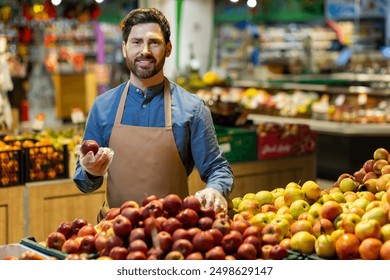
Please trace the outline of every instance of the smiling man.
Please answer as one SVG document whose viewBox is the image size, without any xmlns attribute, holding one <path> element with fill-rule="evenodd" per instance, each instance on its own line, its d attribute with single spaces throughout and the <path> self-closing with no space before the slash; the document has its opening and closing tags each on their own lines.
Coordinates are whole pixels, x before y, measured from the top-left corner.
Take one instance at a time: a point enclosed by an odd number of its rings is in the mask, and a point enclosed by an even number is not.
<svg viewBox="0 0 390 280">
<path fill-rule="evenodd" d="M 101 148 L 95 157 L 90 154 L 79 156 L 73 180 L 82 192 L 91 192 L 101 187 L 104 175 L 108 172 L 106 198 L 98 216 L 98 220 L 102 219 L 109 208 L 118 207 L 127 200 L 133 200 L 140 203 L 145 196 L 154 195 L 161 197 L 174 193 L 183 198 L 188 195 L 187 177 L 196 165 L 202 180 L 207 183 L 205 188 L 195 194 L 202 204 L 212 206 L 217 211 L 227 211 L 227 198 L 233 187 L 233 173 L 218 144 L 214 127 L 209 109 L 199 97 L 188 92 L 164 76 L 163 67 L 172 50 L 172 44 L 170 40 L 170 25 L 164 15 L 155 8 L 133 10 L 124 18 L 122 32 L 122 52 L 130 72 L 129 80 L 97 97 L 89 113 L 83 140 L 91 139 L 96 141 Z M 107 148 L 111 149 L 115 154 L 107 152 Z"/>
</svg>

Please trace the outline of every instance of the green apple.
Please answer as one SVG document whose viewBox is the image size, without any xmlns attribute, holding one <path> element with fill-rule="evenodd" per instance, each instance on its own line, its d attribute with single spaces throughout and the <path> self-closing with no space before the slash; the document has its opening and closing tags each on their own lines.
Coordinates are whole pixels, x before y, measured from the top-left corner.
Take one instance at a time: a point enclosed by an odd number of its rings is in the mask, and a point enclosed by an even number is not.
<svg viewBox="0 0 390 280">
<path fill-rule="evenodd" d="M 304 212 L 308 212 L 310 208 L 310 204 L 306 201 L 302 199 L 298 199 L 298 200 L 293 201 L 291 205 L 290 206 L 290 214 L 295 218 L 293 219 L 298 219 L 299 215 Z"/>
<path fill-rule="evenodd" d="M 269 204 L 273 204 L 274 200 L 273 194 L 270 191 L 266 190 L 261 190 L 257 192 L 255 196 L 257 201 L 261 204 L 259 205 Z"/>
<path fill-rule="evenodd" d="M 386 193 L 386 191 L 380 191 L 376 193 L 375 192 L 375 196 L 377 200 L 382 200 L 383 197 Z"/>
<path fill-rule="evenodd" d="M 386 210 L 381 207 L 376 207 L 368 211 L 362 216 L 362 220 L 368 220 L 372 219 L 377 220 L 381 227 L 382 226 L 388 223 L 388 212 L 386 212 Z"/>
<path fill-rule="evenodd" d="M 312 254 L 315 250 L 315 242 L 316 238 L 310 233 L 306 231 L 300 231 L 291 236 L 291 249 L 305 254 Z"/>
<path fill-rule="evenodd" d="M 243 197 L 235 197 L 232 199 L 233 209 L 237 211 L 238 211 L 239 204 L 240 204 L 243 199 L 241 198 Z"/>
<path fill-rule="evenodd" d="M 337 228 L 342 228 L 342 221 L 346 214 L 347 213 L 340 213 L 340 214 L 336 216 L 333 220 L 333 222 L 334 228 L 339 229 Z"/>
<path fill-rule="evenodd" d="M 256 193 L 250 192 L 249 192 L 245 194 L 242 199 L 245 200 L 249 199 L 250 200 L 256 200 Z"/>
<path fill-rule="evenodd" d="M 301 185 L 295 182 L 290 182 L 286 185 L 285 189 L 292 188 L 301 189 Z"/>
<path fill-rule="evenodd" d="M 343 203 L 347 201 L 346 200 L 344 194 L 340 192 L 331 192 L 330 194 L 335 201 L 339 203 Z"/>
<path fill-rule="evenodd" d="M 352 179 L 353 178 L 348 177 L 343 179 L 342 179 L 339 184 L 339 187 L 343 193 L 347 192 L 348 191 L 356 191 L 358 187 L 359 184 Z"/>
<path fill-rule="evenodd" d="M 361 221 L 361 217 L 358 214 L 354 213 L 346 213 L 342 219 L 342 226 L 341 226 L 344 230 L 344 232 L 349 233 L 354 233 L 355 231 L 356 224 L 357 224 Z"/>
<path fill-rule="evenodd" d="M 271 191 L 271 192 L 273 195 L 275 199 L 280 196 L 283 196 L 285 191 L 285 189 L 283 188 L 276 188 L 272 190 Z"/>
<path fill-rule="evenodd" d="M 309 180 L 303 184 L 301 188 L 306 197 L 311 200 L 317 200 L 321 195 L 321 188 L 315 181 Z"/>
<path fill-rule="evenodd" d="M 330 259 L 334 258 L 336 254 L 335 243 L 335 242 L 331 235 L 327 234 L 320 234 L 322 235 L 318 236 L 315 242 L 315 249 L 316 255 L 322 258 L 326 259 Z"/>
<path fill-rule="evenodd" d="M 355 234 L 358 238 L 361 241 L 367 238 L 374 238 L 381 239 L 381 227 L 378 221 L 373 219 L 369 219 L 365 220 L 362 219 L 355 227 Z"/>
<path fill-rule="evenodd" d="M 364 211 L 369 202 L 366 198 L 362 197 L 360 197 L 358 198 L 352 202 L 352 205 L 358 207 L 362 208 Z"/>
<path fill-rule="evenodd" d="M 285 189 L 284 198 L 285 204 L 288 206 L 290 206 L 294 201 L 299 200 L 303 200 L 305 197 L 305 195 L 301 189 L 299 188 L 290 187 Z"/>
</svg>

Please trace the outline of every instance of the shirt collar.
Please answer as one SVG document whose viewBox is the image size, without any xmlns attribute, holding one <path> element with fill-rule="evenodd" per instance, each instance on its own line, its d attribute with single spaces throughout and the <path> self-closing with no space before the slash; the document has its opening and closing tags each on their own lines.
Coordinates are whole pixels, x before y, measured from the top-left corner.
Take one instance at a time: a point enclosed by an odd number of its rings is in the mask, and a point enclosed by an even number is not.
<svg viewBox="0 0 390 280">
<path fill-rule="evenodd" d="M 151 87 L 146 89 L 146 94 L 139 88 L 130 83 L 129 93 L 132 94 L 138 94 L 142 96 L 146 95 L 145 96 L 146 99 L 151 99 L 157 95 L 163 92 L 164 84 L 164 80 L 163 82 L 157 85 Z"/>
</svg>

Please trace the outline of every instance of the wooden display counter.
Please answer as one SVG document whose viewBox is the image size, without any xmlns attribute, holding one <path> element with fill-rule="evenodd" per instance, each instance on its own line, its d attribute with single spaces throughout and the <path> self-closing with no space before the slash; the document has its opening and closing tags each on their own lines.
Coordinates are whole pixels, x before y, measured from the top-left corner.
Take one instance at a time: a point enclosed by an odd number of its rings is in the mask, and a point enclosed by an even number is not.
<svg viewBox="0 0 390 280">
<path fill-rule="evenodd" d="M 82 193 L 71 179 L 67 180 L 59 181 L 35 183 L 26 185 L 27 191 L 27 202 L 26 206 L 28 210 L 27 223 L 27 231 L 29 236 L 33 236 L 37 241 L 44 241 L 48 234 L 56 229 L 61 222 L 66 221 L 72 222 L 75 218 L 83 218 L 92 224 L 96 224 L 96 217 L 105 196 L 105 187 L 103 186 L 97 191 L 90 193 Z"/>
<path fill-rule="evenodd" d="M 0 245 L 14 243 L 18 243 L 24 235 L 24 210 L 23 204 L 24 186 L 15 186 L 11 187 L 6 187 L 0 188 Z"/>
<path fill-rule="evenodd" d="M 293 181 L 298 182 L 303 182 L 309 180 L 316 180 L 316 159 L 315 154 L 310 154 L 310 155 L 282 158 L 244 162 L 230 163 L 235 177 L 235 186 L 230 196 L 231 199 L 238 196 L 242 196 L 249 192 L 256 192 L 263 189 L 266 190 L 271 190 L 278 187 L 285 187 L 288 183 Z M 201 181 L 198 171 L 194 170 L 189 178 L 189 187 L 190 195 L 205 187 L 205 183 Z"/>
</svg>

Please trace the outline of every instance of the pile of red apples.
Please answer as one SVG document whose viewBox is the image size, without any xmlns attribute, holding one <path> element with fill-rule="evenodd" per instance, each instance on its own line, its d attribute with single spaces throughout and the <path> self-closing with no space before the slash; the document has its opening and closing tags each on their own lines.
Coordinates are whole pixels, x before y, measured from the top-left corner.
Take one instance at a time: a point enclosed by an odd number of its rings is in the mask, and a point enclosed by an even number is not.
<svg viewBox="0 0 390 280">
<path fill-rule="evenodd" d="M 182 199 L 175 194 L 170 194 L 162 198 L 152 195 L 145 197 L 140 206 L 137 202 L 130 200 L 125 202 L 119 207 L 110 209 L 103 220 L 94 225 L 81 218 L 76 219 L 72 222 L 62 222 L 55 231 L 47 235 L 46 246 L 67 253 L 66 259 L 88 259 L 88 256 L 95 255 L 97 259 L 130 260 L 245 260 L 268 258 L 281 259 L 287 257 L 288 251 L 281 246 L 276 246 L 272 249 L 268 246 L 263 248 L 260 228 L 251 225 L 248 221 L 242 220 L 233 221 L 225 212 L 216 213 L 212 208 L 205 208 L 194 195 L 190 195 Z"/>
</svg>

